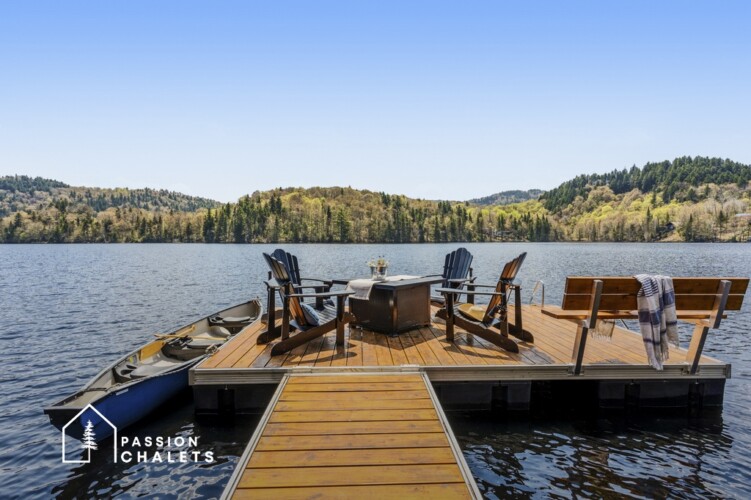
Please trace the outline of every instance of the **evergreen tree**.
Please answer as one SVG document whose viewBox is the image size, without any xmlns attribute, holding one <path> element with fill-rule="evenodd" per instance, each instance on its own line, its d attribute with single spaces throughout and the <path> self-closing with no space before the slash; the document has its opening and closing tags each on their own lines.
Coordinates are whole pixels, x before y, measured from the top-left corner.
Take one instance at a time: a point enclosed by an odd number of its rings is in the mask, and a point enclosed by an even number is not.
<svg viewBox="0 0 751 500">
<path fill-rule="evenodd" d="M 89 419 L 85 427 L 82 444 L 83 448 L 84 449 L 89 451 L 98 449 L 95 438 L 94 427 L 91 421 Z"/>
</svg>

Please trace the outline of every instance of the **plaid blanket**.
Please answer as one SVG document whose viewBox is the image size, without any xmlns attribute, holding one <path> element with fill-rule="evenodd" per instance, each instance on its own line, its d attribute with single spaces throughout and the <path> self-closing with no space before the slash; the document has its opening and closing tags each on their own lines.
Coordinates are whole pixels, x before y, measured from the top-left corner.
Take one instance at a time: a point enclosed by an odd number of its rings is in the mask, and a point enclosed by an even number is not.
<svg viewBox="0 0 751 500">
<path fill-rule="evenodd" d="M 639 322 L 649 364 L 657 370 L 663 370 L 663 362 L 667 360 L 669 356 L 668 343 L 678 345 L 677 319 L 675 305 L 675 297 L 672 279 L 666 276 L 639 274 L 634 277 L 641 283 L 641 289 L 637 295 L 637 299 Z"/>
</svg>

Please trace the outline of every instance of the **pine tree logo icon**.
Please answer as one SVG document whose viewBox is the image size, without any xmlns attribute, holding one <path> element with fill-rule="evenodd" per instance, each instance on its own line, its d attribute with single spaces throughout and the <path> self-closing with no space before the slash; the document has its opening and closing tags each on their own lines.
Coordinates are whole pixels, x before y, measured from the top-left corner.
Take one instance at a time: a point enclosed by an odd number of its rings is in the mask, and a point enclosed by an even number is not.
<svg viewBox="0 0 751 500">
<path fill-rule="evenodd" d="M 89 404 L 82 409 L 72 418 L 68 422 L 62 429 L 61 435 L 62 439 L 62 462 L 66 463 L 85 464 L 90 463 L 92 450 L 97 451 L 98 447 L 95 430 L 97 425 L 104 425 L 108 426 L 112 429 L 113 439 L 113 460 L 116 464 L 118 460 L 118 431 L 116 426 L 109 420 L 96 408 L 93 405 Z M 80 436 L 81 444 L 81 450 L 85 452 L 85 459 L 79 460 L 66 458 L 66 431 L 71 425 L 78 426 L 78 432 L 71 433 L 71 436 Z"/>
<path fill-rule="evenodd" d="M 92 450 L 97 451 L 97 446 L 95 436 L 94 427 L 90 419 L 89 419 L 86 424 L 83 436 L 82 446 L 84 450 L 87 450 L 87 457 L 90 462 L 91 452 Z"/>
</svg>

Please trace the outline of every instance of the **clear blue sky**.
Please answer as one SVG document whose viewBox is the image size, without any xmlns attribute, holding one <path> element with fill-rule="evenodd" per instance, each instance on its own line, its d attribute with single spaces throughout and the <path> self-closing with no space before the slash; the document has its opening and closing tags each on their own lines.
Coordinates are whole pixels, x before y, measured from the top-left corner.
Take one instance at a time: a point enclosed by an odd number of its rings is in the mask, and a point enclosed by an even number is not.
<svg viewBox="0 0 751 500">
<path fill-rule="evenodd" d="M 619 2 L 325 1 L 93 1 L 89 2 L 17 0 L 0 3 L 0 174 L 41 175 L 76 185 L 168 188 L 229 202 L 253 190 L 284 186 L 345 185 L 433 199 L 465 199 L 508 189 L 549 188 L 577 174 L 606 171 L 686 155 L 720 156 L 751 164 L 751 2 L 626 1 Z"/>
</svg>

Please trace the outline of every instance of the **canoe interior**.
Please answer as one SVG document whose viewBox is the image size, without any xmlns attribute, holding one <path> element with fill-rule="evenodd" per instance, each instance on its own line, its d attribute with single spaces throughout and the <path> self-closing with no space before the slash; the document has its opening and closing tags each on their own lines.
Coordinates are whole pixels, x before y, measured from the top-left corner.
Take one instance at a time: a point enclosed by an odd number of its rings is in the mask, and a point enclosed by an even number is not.
<svg viewBox="0 0 751 500">
<path fill-rule="evenodd" d="M 153 340 L 109 365 L 79 391 L 54 404 L 44 412 L 48 414 L 56 409 L 61 410 L 80 409 L 114 391 L 124 389 L 147 378 L 180 370 L 186 366 L 195 364 L 206 355 L 206 349 L 211 345 L 220 346 L 246 326 L 255 322 L 261 316 L 262 307 L 259 301 L 253 300 L 218 312 Z M 192 354 L 184 355 L 183 359 L 164 354 L 183 344 L 190 344 L 192 340 L 202 348 L 198 356 Z M 244 318 L 250 318 L 245 321 L 239 321 Z"/>
</svg>

